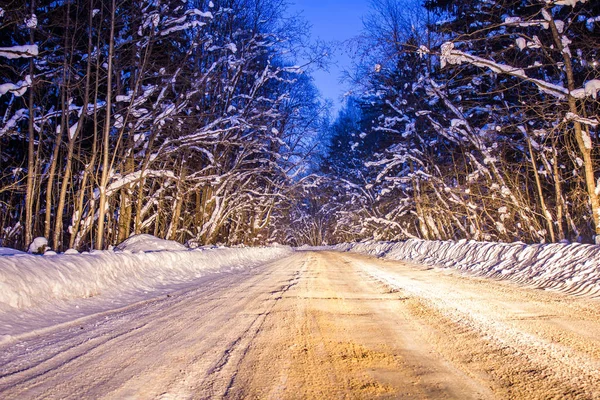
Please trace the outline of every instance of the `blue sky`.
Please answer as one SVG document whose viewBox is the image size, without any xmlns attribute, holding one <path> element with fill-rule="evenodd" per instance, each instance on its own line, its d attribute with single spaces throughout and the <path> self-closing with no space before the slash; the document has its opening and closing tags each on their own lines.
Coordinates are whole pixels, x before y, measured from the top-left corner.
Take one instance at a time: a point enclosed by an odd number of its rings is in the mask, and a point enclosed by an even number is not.
<svg viewBox="0 0 600 400">
<path fill-rule="evenodd" d="M 362 29 L 362 18 L 367 14 L 369 7 L 369 0 L 291 0 L 290 13 L 301 12 L 303 17 L 312 25 L 311 33 L 314 39 L 318 38 L 325 41 L 344 41 L 358 35 Z M 330 66 L 329 71 L 317 71 L 313 73 L 316 85 L 323 97 L 331 99 L 334 103 L 334 112 L 338 110 L 341 102 L 341 98 L 348 89 L 348 85 L 339 83 L 343 69 L 348 69 L 351 63 L 350 57 L 341 49 L 337 49 L 333 57 L 336 64 Z"/>
</svg>

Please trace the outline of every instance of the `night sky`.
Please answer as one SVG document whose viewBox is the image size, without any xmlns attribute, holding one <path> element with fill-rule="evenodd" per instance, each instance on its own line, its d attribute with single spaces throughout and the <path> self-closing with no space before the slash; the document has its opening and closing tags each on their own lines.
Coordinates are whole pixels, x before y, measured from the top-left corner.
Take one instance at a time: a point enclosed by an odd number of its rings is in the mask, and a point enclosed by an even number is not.
<svg viewBox="0 0 600 400">
<path fill-rule="evenodd" d="M 367 13 L 369 6 L 369 0 L 297 0 L 289 7 L 292 13 L 301 12 L 303 17 L 312 25 L 312 35 L 314 39 L 318 38 L 325 41 L 337 41 L 342 42 L 358 35 L 362 29 L 362 19 Z M 329 71 L 316 71 L 312 74 L 315 80 L 316 85 L 324 97 L 330 99 L 334 102 L 334 112 L 338 110 L 343 96 L 348 91 L 348 85 L 340 83 L 342 71 L 349 68 L 351 62 L 350 58 L 342 48 L 338 48 L 333 56 L 335 64 L 330 66 Z"/>
</svg>

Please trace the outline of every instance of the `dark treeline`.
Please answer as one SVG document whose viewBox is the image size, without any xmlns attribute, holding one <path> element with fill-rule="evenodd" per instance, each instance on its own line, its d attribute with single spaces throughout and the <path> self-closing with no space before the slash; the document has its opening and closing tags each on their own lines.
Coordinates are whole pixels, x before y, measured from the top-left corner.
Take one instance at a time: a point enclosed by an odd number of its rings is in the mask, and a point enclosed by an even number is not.
<svg viewBox="0 0 600 400">
<path fill-rule="evenodd" d="M 313 146 L 312 137 L 321 120 L 322 105 L 310 78 L 288 63 L 305 35 L 298 21 L 284 18 L 285 4 L 279 0 L 5 0 L 0 2 L 0 246 L 26 248 L 35 236 L 47 236 L 51 248 L 61 250 L 71 247 L 80 249 L 107 248 L 138 232 L 195 244 L 256 244 L 288 240 L 289 230 L 275 227 L 289 225 L 287 219 L 298 189 L 303 185 L 303 165 Z"/>
<path fill-rule="evenodd" d="M 562 240 L 592 242 L 600 237 L 600 179 L 598 146 L 600 73 L 600 2 L 576 0 L 500 0 L 418 1 L 372 0 L 372 13 L 365 21 L 365 33 L 355 42 L 358 62 L 354 74 L 356 91 L 330 129 L 331 146 L 322 168 L 328 178 L 313 197 L 305 202 L 303 210 L 313 215 L 303 229 L 311 242 L 339 242 L 367 238 L 398 240 L 413 237 L 428 239 L 467 239 L 495 241 L 557 242 Z"/>
</svg>

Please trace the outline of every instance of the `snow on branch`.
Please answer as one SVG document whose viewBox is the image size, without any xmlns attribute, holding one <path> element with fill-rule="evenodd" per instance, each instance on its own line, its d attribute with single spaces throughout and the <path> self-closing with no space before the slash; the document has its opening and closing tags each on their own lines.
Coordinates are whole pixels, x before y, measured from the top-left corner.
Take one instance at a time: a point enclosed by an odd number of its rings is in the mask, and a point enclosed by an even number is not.
<svg viewBox="0 0 600 400">
<path fill-rule="evenodd" d="M 24 58 L 28 58 L 33 57 L 38 55 L 38 45 L 22 45 L 20 46 L 4 47 L 0 47 L 0 57 L 4 57 L 9 59 Z"/>
<path fill-rule="evenodd" d="M 534 20 L 524 21 L 519 17 L 506 17 L 504 21 L 504 25 L 511 26 L 527 27 L 540 26 L 545 29 L 549 29 L 549 23 L 545 20 Z"/>
<path fill-rule="evenodd" d="M 600 80 L 594 79 L 585 83 L 584 87 L 573 91 L 571 93 L 572 96 L 578 99 L 582 99 L 586 97 L 591 97 L 596 100 L 598 91 L 600 91 Z"/>
<path fill-rule="evenodd" d="M 28 110 L 24 108 L 20 109 L 16 112 L 14 114 L 4 125 L 5 126 L 0 127 L 0 137 L 1 137 L 6 134 L 16 126 L 19 121 L 23 119 L 28 117 Z"/>
<path fill-rule="evenodd" d="M 204 18 L 213 18 L 212 12 L 203 12 L 199 10 L 195 9 L 190 10 L 186 11 L 185 15 L 178 18 L 174 18 L 166 20 L 164 25 L 165 29 L 160 32 L 160 36 L 165 36 L 174 32 L 185 30 L 196 27 L 201 27 L 206 25 L 207 23 L 196 20 L 189 20 L 188 17 L 191 16 L 196 16 Z"/>
<path fill-rule="evenodd" d="M 556 5 L 562 5 L 574 7 L 576 6 L 578 2 L 581 2 L 582 4 L 587 2 L 587 0 L 554 0 L 553 4 L 554 3 Z"/>
<path fill-rule="evenodd" d="M 575 121 L 585 125 L 588 125 L 594 127 L 598 126 L 600 123 L 597 118 L 585 118 L 569 111 L 564 119 L 565 122 Z"/>
<path fill-rule="evenodd" d="M 110 196 L 118 190 L 125 186 L 138 181 L 143 178 L 158 177 L 175 180 L 179 179 L 172 171 L 160 170 L 141 170 L 122 176 L 116 175 L 117 179 L 113 182 L 106 188 L 107 196 Z M 94 196 L 97 200 L 100 197 L 100 188 L 95 191 Z"/>
<path fill-rule="evenodd" d="M 19 97 L 23 95 L 27 90 L 27 88 L 31 86 L 32 82 L 31 76 L 27 75 L 24 80 L 20 81 L 15 84 L 9 83 L 0 84 L 0 97 L 8 92 L 12 92 L 15 96 Z"/>
<path fill-rule="evenodd" d="M 450 42 L 446 42 L 441 47 L 441 67 L 444 68 L 446 64 L 459 65 L 463 62 L 483 68 L 487 68 L 497 73 L 504 74 L 520 78 L 526 81 L 534 83 L 543 92 L 563 100 L 568 94 L 578 99 L 589 97 L 596 99 L 598 91 L 600 91 L 600 80 L 596 79 L 588 81 L 583 88 L 577 89 L 570 92 L 564 86 L 551 83 L 543 80 L 532 78 L 526 75 L 525 71 L 521 69 L 499 63 L 463 52 L 454 48 L 454 43 Z"/>
</svg>

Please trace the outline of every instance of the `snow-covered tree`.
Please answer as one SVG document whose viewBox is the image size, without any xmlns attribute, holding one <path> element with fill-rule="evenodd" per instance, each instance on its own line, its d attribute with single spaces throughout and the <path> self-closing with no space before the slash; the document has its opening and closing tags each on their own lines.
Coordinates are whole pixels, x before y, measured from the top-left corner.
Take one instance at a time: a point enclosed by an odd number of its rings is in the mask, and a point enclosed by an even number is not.
<svg viewBox="0 0 600 400">
<path fill-rule="evenodd" d="M 454 2 L 426 1 L 424 9 L 410 2 L 376 1 L 358 45 L 361 63 L 356 67 L 356 86 L 363 118 L 368 122 L 362 127 L 363 139 L 352 143 L 356 149 L 364 149 L 354 164 L 369 167 L 361 172 L 365 178 L 362 188 L 373 193 L 372 216 L 358 217 L 366 237 L 400 239 L 415 236 L 431 239 L 523 240 L 531 242 L 569 240 L 592 241 L 598 226 L 597 164 L 594 144 L 598 122 L 597 81 L 598 24 L 600 11 L 596 3 L 581 1 L 519 1 L 495 2 L 472 0 Z M 360 207 L 349 211 L 354 215 L 361 214 Z"/>
<path fill-rule="evenodd" d="M 39 0 L 3 10 L 0 59 L 8 66 L 2 72 L 0 107 L 2 112 L 0 192 L 2 238 L 11 246 L 26 247 L 32 236 L 47 236 L 52 248 L 81 247 L 103 248 L 127 238 L 130 234 L 146 232 L 168 238 L 199 243 L 263 243 L 274 239 L 273 216 L 290 206 L 302 159 L 311 147 L 309 138 L 316 129 L 310 122 L 320 111 L 310 81 L 304 85 L 307 90 L 293 94 L 302 79 L 302 69 L 288 66 L 293 61 L 284 57 L 296 34 L 282 29 L 284 4 L 277 1 L 232 0 L 224 1 L 137 0 L 124 2 L 89 0 L 51 1 Z M 300 114 L 310 107 L 289 102 L 294 99 L 314 106 L 312 111 Z"/>
</svg>

